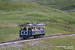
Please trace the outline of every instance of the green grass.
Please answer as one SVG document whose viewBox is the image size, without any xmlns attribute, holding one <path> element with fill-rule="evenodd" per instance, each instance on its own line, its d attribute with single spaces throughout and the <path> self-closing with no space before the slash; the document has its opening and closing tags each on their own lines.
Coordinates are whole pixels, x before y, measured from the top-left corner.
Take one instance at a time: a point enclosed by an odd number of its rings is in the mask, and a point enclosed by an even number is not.
<svg viewBox="0 0 75 50">
<path fill-rule="evenodd" d="M 24 2 L 35 3 L 39 3 L 37 4 L 48 6 L 56 9 L 65 10 L 70 10 L 75 9 L 75 0 L 14 0 L 17 1 L 21 2 L 19 1 Z"/>
<path fill-rule="evenodd" d="M 0 0 L 1 1 L 12 1 L 10 0 Z"/>
<path fill-rule="evenodd" d="M 25 42 L 21 42 L 17 44 L 6 45 L 0 46 L 0 49 L 11 50 L 75 50 L 75 46 L 74 43 L 75 45 L 74 38 L 75 40 L 75 35 L 71 35 L 73 36 L 64 36 L 52 38 L 48 38 L 40 40 L 30 41 Z M 65 46 L 65 47 L 64 48 L 64 46 Z M 4 47 L 4 48 L 3 49 L 3 47 Z"/>
<path fill-rule="evenodd" d="M 10 11 L 11 10 L 15 11 L 16 10 L 20 10 L 24 8 L 29 9 L 33 8 L 34 6 L 34 9 L 36 5 L 32 3 L 19 2 L 13 2 L 7 1 L 9 2 L 4 1 L 0 1 L 0 10 Z"/>
<path fill-rule="evenodd" d="M 75 17 L 75 12 L 69 12 L 69 14 Z"/>
<path fill-rule="evenodd" d="M 42 5 L 48 6 L 56 9 L 60 9 L 60 10 L 72 10 L 75 9 L 75 0 L 14 0 L 14 3 L 15 1 L 18 1 L 18 2 L 36 3 Z M 11 0 L 4 0 L 4 1 L 11 1 Z M 3 1 L 3 0 L 2 0 Z"/>
<path fill-rule="evenodd" d="M 18 39 L 19 33 L 20 28 L 19 27 L 18 25 L 23 24 L 25 22 L 26 23 L 27 22 L 31 23 L 34 22 L 32 23 L 40 22 L 46 24 L 45 30 L 46 29 L 45 31 L 47 36 L 49 32 L 50 35 L 57 34 L 62 34 L 71 33 L 75 33 L 75 17 L 72 16 L 67 13 L 64 12 L 59 10 L 55 9 L 45 6 L 31 3 L 19 2 L 8 2 L 4 1 L 6 2 L 0 2 L 0 5 L 2 5 L 0 8 L 1 8 L 0 11 L 0 42 L 3 41 L 7 41 L 13 39 L 13 40 Z M 5 5 L 6 7 L 7 4 L 7 7 L 10 7 L 6 9 Z M 13 7 L 17 8 L 15 9 L 11 8 Z M 14 6 L 11 6 L 12 5 Z M 25 5 L 27 6 L 24 6 Z"/>
</svg>

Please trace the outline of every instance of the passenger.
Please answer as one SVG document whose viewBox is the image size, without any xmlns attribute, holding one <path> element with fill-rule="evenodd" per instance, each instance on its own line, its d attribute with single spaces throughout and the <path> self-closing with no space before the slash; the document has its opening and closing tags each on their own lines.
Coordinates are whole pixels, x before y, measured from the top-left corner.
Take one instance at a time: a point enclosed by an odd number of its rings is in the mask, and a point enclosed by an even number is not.
<svg viewBox="0 0 75 50">
<path fill-rule="evenodd" d="M 34 30 L 38 30 L 35 28 L 34 26 Z"/>
<path fill-rule="evenodd" d="M 23 30 L 22 28 L 21 30 Z"/>
<path fill-rule="evenodd" d="M 33 28 L 32 26 L 32 30 L 36 30 Z"/>
<path fill-rule="evenodd" d="M 40 30 L 40 27 L 37 29 Z"/>
<path fill-rule="evenodd" d="M 31 30 L 31 28 L 28 28 L 28 30 Z"/>
<path fill-rule="evenodd" d="M 42 30 L 42 28 L 39 29 Z"/>
<path fill-rule="evenodd" d="M 42 29 L 44 29 L 43 27 Z"/>
<path fill-rule="evenodd" d="M 38 30 L 38 28 L 35 28 L 35 30 Z"/>
<path fill-rule="evenodd" d="M 26 30 L 26 27 L 24 27 L 23 30 Z"/>
</svg>

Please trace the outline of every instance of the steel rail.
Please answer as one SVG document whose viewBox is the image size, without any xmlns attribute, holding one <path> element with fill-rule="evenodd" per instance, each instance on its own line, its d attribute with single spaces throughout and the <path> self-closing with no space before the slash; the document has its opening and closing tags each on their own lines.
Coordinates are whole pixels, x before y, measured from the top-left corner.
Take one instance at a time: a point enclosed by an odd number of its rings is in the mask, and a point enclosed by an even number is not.
<svg viewBox="0 0 75 50">
<path fill-rule="evenodd" d="M 0 45 L 6 44 L 10 43 L 8 44 L 14 43 L 18 43 L 22 41 L 25 42 L 23 41 L 28 41 L 41 39 L 45 38 L 49 38 L 61 36 L 70 35 L 75 35 L 75 33 L 70 33 L 68 34 L 62 34 L 54 35 L 46 36 L 41 38 L 37 38 L 29 39 L 20 39 L 9 41 L 0 42 Z"/>
</svg>

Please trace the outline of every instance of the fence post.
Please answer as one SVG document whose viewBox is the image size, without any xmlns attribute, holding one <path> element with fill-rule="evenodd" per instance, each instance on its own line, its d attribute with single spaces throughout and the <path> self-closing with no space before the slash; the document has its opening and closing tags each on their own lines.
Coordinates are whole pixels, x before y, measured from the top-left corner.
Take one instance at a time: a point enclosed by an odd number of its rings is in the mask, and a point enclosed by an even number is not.
<svg viewBox="0 0 75 50">
<path fill-rule="evenodd" d="M 49 32 L 48 35 L 49 37 Z"/>
</svg>

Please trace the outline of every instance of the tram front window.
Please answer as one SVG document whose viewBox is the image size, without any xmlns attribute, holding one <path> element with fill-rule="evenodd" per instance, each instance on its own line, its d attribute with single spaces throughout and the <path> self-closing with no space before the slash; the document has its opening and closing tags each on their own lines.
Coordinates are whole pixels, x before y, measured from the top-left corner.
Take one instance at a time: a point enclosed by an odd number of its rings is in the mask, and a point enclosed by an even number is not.
<svg viewBox="0 0 75 50">
<path fill-rule="evenodd" d="M 26 27 L 24 27 L 23 30 L 26 30 Z"/>
</svg>

